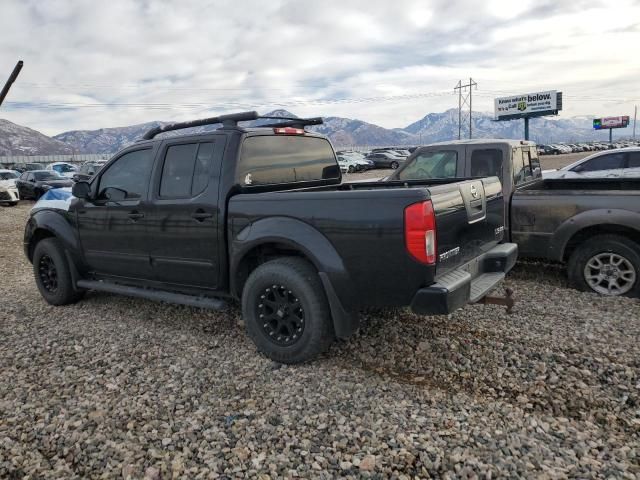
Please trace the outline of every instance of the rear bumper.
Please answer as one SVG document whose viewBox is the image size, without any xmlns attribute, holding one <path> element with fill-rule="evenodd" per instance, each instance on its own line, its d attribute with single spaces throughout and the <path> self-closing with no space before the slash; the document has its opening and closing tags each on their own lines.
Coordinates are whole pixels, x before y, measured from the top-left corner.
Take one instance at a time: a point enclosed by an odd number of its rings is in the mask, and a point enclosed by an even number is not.
<svg viewBox="0 0 640 480">
<path fill-rule="evenodd" d="M 517 245 L 512 243 L 504 243 L 498 245 L 491 250 L 459 268 L 440 277 L 436 283 L 428 287 L 420 289 L 415 295 L 411 303 L 411 308 L 416 314 L 431 315 L 448 314 L 465 305 L 480 300 L 505 277 L 506 273 L 512 269 L 517 259 Z"/>
</svg>

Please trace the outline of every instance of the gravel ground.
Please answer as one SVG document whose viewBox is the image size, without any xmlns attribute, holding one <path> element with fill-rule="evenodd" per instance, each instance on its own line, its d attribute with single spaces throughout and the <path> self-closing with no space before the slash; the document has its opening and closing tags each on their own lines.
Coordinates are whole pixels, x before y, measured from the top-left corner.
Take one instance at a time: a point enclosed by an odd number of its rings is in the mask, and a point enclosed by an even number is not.
<svg viewBox="0 0 640 480">
<path fill-rule="evenodd" d="M 237 309 L 224 314 L 95 293 L 76 305 L 55 308 L 45 304 L 39 296 L 21 246 L 23 226 L 31 204 L 23 202 L 17 207 L 0 209 L 0 262 L 0 478 L 338 478 L 515 478 L 640 478 L 640 301 L 623 298 L 605 298 L 568 289 L 562 268 L 532 264 L 519 265 L 506 283 L 514 289 L 519 303 L 511 316 L 496 306 L 469 306 L 450 316 L 421 318 L 403 310 L 365 312 L 361 331 L 349 341 L 337 343 L 327 354 L 312 364 L 293 367 L 277 365 L 260 356 L 239 326 Z"/>
</svg>

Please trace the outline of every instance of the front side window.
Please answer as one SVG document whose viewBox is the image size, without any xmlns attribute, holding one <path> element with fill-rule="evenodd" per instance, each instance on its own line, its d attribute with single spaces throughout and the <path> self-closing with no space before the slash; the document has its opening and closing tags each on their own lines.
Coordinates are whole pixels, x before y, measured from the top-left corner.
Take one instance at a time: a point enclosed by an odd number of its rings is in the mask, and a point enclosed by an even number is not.
<svg viewBox="0 0 640 480">
<path fill-rule="evenodd" d="M 324 138 L 296 135 L 270 135 L 268 136 L 255 136 L 246 138 L 242 146 L 242 151 L 237 173 L 237 181 L 242 185 L 262 185 L 317 181 L 329 179 L 337 179 L 341 176 L 331 144 Z"/>
<path fill-rule="evenodd" d="M 472 177 L 481 177 L 496 176 L 501 178 L 503 155 L 501 150 L 497 149 L 478 149 L 473 151 L 470 160 Z"/>
<path fill-rule="evenodd" d="M 457 171 L 457 152 L 452 150 L 440 150 L 421 153 L 415 157 L 398 175 L 398 179 L 403 180 L 417 180 L 437 178 L 452 178 L 456 177 Z"/>
<path fill-rule="evenodd" d="M 580 172 L 587 172 L 623 168 L 624 165 L 625 153 L 613 153 L 611 154 L 601 155 L 585 162 L 573 168 L 573 171 Z"/>
<path fill-rule="evenodd" d="M 136 199 L 145 198 L 147 193 L 153 159 L 150 148 L 126 153 L 109 166 L 109 168 L 100 176 L 99 191 L 99 197 L 104 198 L 106 189 L 115 189 L 121 192 L 125 199 Z"/>
</svg>

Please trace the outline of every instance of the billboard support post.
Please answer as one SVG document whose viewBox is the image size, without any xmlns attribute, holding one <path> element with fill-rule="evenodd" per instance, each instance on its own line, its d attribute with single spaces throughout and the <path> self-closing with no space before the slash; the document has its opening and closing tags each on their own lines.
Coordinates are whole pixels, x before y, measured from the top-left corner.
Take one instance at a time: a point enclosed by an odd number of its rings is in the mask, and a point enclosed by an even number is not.
<svg viewBox="0 0 640 480">
<path fill-rule="evenodd" d="M 529 140 L 529 117 L 524 117 L 524 136 L 525 140 Z"/>
<path fill-rule="evenodd" d="M 609 142 L 610 144 L 614 143 L 612 141 L 612 130 L 614 129 L 610 128 L 609 129 Z"/>
</svg>

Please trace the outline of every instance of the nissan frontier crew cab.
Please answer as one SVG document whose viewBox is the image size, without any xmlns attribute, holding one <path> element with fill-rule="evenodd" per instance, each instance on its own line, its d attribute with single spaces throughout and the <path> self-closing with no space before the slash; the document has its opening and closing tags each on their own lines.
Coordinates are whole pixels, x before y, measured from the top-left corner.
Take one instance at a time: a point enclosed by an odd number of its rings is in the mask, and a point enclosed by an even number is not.
<svg viewBox="0 0 640 480">
<path fill-rule="evenodd" d="M 307 361 L 328 348 L 335 338 L 348 338 L 358 327 L 358 309 L 368 306 L 409 306 L 418 314 L 446 314 L 470 302 L 479 301 L 504 278 L 516 261 L 517 246 L 503 241 L 504 202 L 499 178 L 353 183 L 341 183 L 341 171 L 328 138 L 304 130 L 307 125 L 320 124 L 322 119 L 278 119 L 277 123 L 252 111 L 156 128 L 146 133 L 143 139 L 119 152 L 88 182 L 77 182 L 71 191 L 51 190 L 34 206 L 26 227 L 23 248 L 34 269 L 36 284 L 45 300 L 56 306 L 78 301 L 88 289 L 215 309 L 224 309 L 227 300 L 239 299 L 248 334 L 261 352 L 277 362 L 292 363 Z M 160 132 L 221 123 L 219 129 L 203 134 L 155 138 Z M 250 128 L 237 123 L 259 119 L 263 126 Z"/>
</svg>

